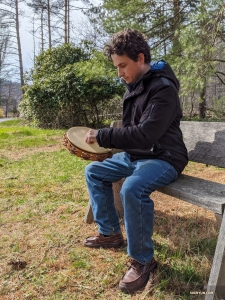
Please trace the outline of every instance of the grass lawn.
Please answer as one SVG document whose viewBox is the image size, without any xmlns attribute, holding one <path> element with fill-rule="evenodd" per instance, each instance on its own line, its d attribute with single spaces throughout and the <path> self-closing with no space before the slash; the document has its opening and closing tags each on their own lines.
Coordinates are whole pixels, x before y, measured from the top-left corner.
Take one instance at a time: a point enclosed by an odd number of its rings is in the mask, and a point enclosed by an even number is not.
<svg viewBox="0 0 225 300">
<path fill-rule="evenodd" d="M 218 231 L 218 227 L 214 216 L 211 212 L 156 192 L 151 196 L 155 202 L 155 225 L 153 238 L 155 246 L 155 257 L 159 264 L 157 272 L 144 290 L 131 295 L 122 294 L 118 288 L 118 282 L 127 269 L 126 265 L 128 258 L 125 248 L 117 250 L 89 249 L 82 246 L 84 238 L 97 232 L 95 224 L 85 224 L 83 219 L 88 201 L 88 195 L 84 178 L 84 168 L 89 162 L 73 156 L 62 144 L 63 130 L 47 130 L 25 127 L 19 120 L 0 123 L 0 280 L 0 300 L 46 299 L 50 300 L 97 299 L 111 300 L 118 299 L 158 299 L 167 300 L 204 299 L 204 295 L 195 295 L 191 292 L 203 291 L 208 279 L 216 243 Z M 184 173 L 225 183 L 224 170 L 199 164 L 189 163 Z"/>
</svg>

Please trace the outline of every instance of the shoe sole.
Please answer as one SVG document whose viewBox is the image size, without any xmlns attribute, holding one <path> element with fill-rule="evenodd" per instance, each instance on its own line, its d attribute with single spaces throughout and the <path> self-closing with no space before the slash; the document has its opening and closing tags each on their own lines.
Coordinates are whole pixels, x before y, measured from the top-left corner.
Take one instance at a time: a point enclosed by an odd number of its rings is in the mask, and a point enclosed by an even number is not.
<svg viewBox="0 0 225 300">
<path fill-rule="evenodd" d="M 85 248 L 86 247 L 93 248 L 116 248 L 114 249 L 121 248 L 124 244 L 124 242 L 120 242 L 119 244 L 110 244 L 112 243 L 106 244 L 108 243 L 104 244 L 97 244 L 93 245 L 84 243 Z"/>
</svg>

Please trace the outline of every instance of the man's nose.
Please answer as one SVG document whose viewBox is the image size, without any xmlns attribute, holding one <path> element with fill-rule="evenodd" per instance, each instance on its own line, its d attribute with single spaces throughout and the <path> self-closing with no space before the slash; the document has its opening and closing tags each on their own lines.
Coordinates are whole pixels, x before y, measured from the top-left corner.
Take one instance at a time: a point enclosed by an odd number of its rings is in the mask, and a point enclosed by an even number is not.
<svg viewBox="0 0 225 300">
<path fill-rule="evenodd" d="M 118 69 L 118 77 L 122 77 L 124 74 L 124 73 L 119 67 Z"/>
</svg>

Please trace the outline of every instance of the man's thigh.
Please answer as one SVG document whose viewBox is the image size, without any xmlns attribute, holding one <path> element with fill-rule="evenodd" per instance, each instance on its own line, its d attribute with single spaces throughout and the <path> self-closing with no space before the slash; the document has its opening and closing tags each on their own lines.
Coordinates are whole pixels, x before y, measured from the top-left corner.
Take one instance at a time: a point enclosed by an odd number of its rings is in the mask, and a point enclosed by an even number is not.
<svg viewBox="0 0 225 300">
<path fill-rule="evenodd" d="M 167 185 L 173 181 L 178 177 L 178 174 L 174 167 L 168 163 L 168 162 L 156 159 L 150 159 L 146 160 L 140 160 L 133 162 L 134 169 L 132 175 L 127 177 L 123 185 L 123 189 L 130 189 L 133 193 L 146 194 L 150 194 L 158 188 L 158 187 Z"/>
<path fill-rule="evenodd" d="M 90 175 L 90 174 L 98 176 L 99 179 L 103 181 L 112 182 L 116 182 L 120 180 L 120 179 L 131 175 L 132 174 L 134 169 L 130 162 L 129 156 L 125 152 L 121 152 L 113 155 L 113 157 L 107 159 L 102 162 L 94 162 L 90 164 L 86 167 L 86 175 Z"/>
</svg>

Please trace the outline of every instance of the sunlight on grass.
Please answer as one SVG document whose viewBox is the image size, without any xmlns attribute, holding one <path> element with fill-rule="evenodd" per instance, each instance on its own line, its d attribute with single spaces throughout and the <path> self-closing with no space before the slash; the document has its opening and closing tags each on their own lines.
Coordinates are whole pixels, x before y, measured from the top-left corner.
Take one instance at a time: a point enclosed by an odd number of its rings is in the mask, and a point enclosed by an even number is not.
<svg viewBox="0 0 225 300">
<path fill-rule="evenodd" d="M 13 120 L 8 120 L 0 123 L 0 127 L 5 127 L 18 126 L 22 126 L 24 125 L 22 121 L 19 119 L 11 119 Z"/>
<path fill-rule="evenodd" d="M 64 130 L 51 130 L 35 128 L 24 126 L 18 121 L 11 120 L 6 122 L 0 123 L 0 137 L 1 141 L 0 145 L 0 149 L 5 149 L 12 150 L 25 148 L 37 146 L 52 145 L 59 143 L 58 137 L 63 135 Z M 17 127 L 15 125 L 18 123 Z M 5 125 L 9 124 L 10 126 Z"/>
</svg>

